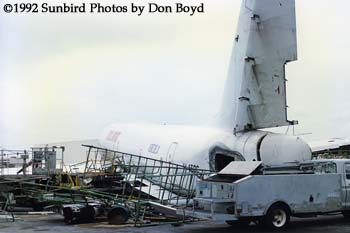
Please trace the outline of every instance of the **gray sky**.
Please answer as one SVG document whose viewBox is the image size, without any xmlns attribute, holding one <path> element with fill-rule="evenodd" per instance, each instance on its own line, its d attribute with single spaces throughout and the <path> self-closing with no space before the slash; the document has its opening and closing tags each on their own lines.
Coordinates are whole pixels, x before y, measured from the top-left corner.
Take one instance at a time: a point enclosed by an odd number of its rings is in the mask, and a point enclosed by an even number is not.
<svg viewBox="0 0 350 233">
<path fill-rule="evenodd" d="M 204 125 L 212 119 L 219 109 L 236 27 L 240 5 L 240 0 L 203 0 L 206 12 L 191 17 L 184 15 L 144 15 L 140 17 L 131 14 L 81 15 L 21 15 L 0 13 L 0 146 L 13 149 L 39 143 L 98 137 L 103 127 L 114 122 L 143 122 Z M 347 25 L 350 17 L 347 11 L 350 7 L 349 0 L 297 0 L 298 61 L 287 64 L 287 94 L 290 119 L 298 119 L 300 124 L 295 129 L 297 134 L 313 132 L 305 136 L 308 141 L 332 137 L 347 137 L 350 132 L 350 93 L 348 89 L 350 78 L 348 74 L 350 29 Z M 193 0 L 183 0 L 182 3 L 200 3 Z M 171 3 L 176 1 L 160 0 L 156 3 Z M 119 4 L 128 4 L 132 1 L 114 1 Z M 114 3 L 111 1 L 99 0 L 103 3 Z M 135 4 L 147 1 L 135 0 Z"/>
</svg>

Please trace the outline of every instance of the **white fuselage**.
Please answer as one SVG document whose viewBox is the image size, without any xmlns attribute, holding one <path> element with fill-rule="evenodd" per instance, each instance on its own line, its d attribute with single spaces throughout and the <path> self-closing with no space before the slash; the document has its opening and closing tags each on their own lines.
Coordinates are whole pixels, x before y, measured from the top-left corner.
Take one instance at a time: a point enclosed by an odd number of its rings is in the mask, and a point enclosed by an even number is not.
<svg viewBox="0 0 350 233">
<path fill-rule="evenodd" d="M 299 138 L 285 135 L 276 134 L 264 131 L 251 131 L 235 135 L 231 132 L 224 129 L 212 127 L 198 127 L 192 126 L 170 125 L 138 124 L 114 124 L 105 128 L 99 140 L 100 146 L 114 150 L 178 163 L 194 164 L 206 169 L 210 167 L 216 170 L 223 168 L 227 161 L 220 165 L 220 160 L 226 159 L 233 160 L 261 160 L 267 163 L 292 162 L 299 160 L 303 160 L 310 159 L 311 151 L 307 144 Z"/>
</svg>

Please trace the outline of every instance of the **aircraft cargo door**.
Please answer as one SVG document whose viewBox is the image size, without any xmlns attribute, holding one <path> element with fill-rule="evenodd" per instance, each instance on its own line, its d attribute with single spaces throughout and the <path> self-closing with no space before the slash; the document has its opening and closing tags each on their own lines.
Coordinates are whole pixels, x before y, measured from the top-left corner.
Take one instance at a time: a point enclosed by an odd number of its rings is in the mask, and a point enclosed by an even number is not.
<svg viewBox="0 0 350 233">
<path fill-rule="evenodd" d="M 178 142 L 172 142 L 169 146 L 166 157 L 166 161 L 169 162 L 174 162 L 175 158 L 175 156 L 176 150 L 178 146 Z"/>
</svg>

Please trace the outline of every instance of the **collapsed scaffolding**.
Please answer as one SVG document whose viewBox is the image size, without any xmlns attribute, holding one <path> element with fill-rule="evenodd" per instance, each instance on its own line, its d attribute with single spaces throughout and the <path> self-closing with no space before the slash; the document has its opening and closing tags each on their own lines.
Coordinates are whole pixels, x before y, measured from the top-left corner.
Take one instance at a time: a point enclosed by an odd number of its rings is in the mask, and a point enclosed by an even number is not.
<svg viewBox="0 0 350 233">
<path fill-rule="evenodd" d="M 167 161 L 160 160 L 143 156 L 120 152 L 89 145 L 82 145 L 88 148 L 86 163 L 84 168 L 83 177 L 95 176 L 115 177 L 117 186 L 122 183 L 122 195 L 135 196 L 133 192 L 137 191 L 137 198 L 141 199 L 143 194 L 147 196 L 142 199 L 158 199 L 160 203 L 167 204 L 172 201 L 175 204 L 179 204 L 180 198 L 187 201 L 193 197 L 195 191 L 194 184 L 196 178 L 202 178 L 210 173 L 210 171 L 199 168 L 193 165 L 182 165 Z M 128 189 L 127 184 L 132 185 L 131 193 L 127 194 Z M 121 177 L 124 177 L 120 184 L 119 182 Z"/>
<path fill-rule="evenodd" d="M 126 222 L 130 216 L 136 226 L 141 226 L 155 219 L 182 220 L 176 213 L 174 206 L 187 206 L 191 204 L 190 200 L 195 194 L 194 184 L 196 179 L 202 179 L 209 175 L 210 171 L 201 169 L 192 165 L 183 165 L 157 159 L 115 151 L 90 145 L 82 145 L 88 149 L 86 161 L 74 165 L 66 166 L 63 161 L 63 155 L 59 163 L 60 169 L 53 169 L 52 159 L 56 156 L 38 156 L 44 160 L 51 159 L 51 162 L 45 161 L 41 162 L 50 165 L 47 169 L 41 170 L 41 175 L 25 175 L 14 177 L 2 176 L 0 182 L 1 187 L 6 186 L 10 193 L 14 194 L 11 200 L 6 200 L 6 203 L 14 203 L 13 199 L 29 200 L 34 208 L 40 209 L 59 208 L 63 214 L 66 222 L 83 221 L 93 221 L 96 217 L 105 216 L 111 224 L 121 224 Z M 81 172 L 77 172 L 80 168 Z"/>
</svg>

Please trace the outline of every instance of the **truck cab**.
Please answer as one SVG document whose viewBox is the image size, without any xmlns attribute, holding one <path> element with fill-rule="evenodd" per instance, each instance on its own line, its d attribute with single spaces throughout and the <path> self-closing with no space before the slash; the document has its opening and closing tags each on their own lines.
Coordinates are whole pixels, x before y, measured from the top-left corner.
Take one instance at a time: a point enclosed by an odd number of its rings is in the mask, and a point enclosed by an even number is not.
<svg viewBox="0 0 350 233">
<path fill-rule="evenodd" d="M 342 202 L 344 210 L 342 211 L 345 216 L 346 214 L 346 217 L 350 217 L 350 159 L 335 159 L 333 160 L 323 160 L 321 161 L 326 161 L 333 162 L 336 164 L 337 172 L 341 177 L 342 199 L 343 197 Z"/>
</svg>

